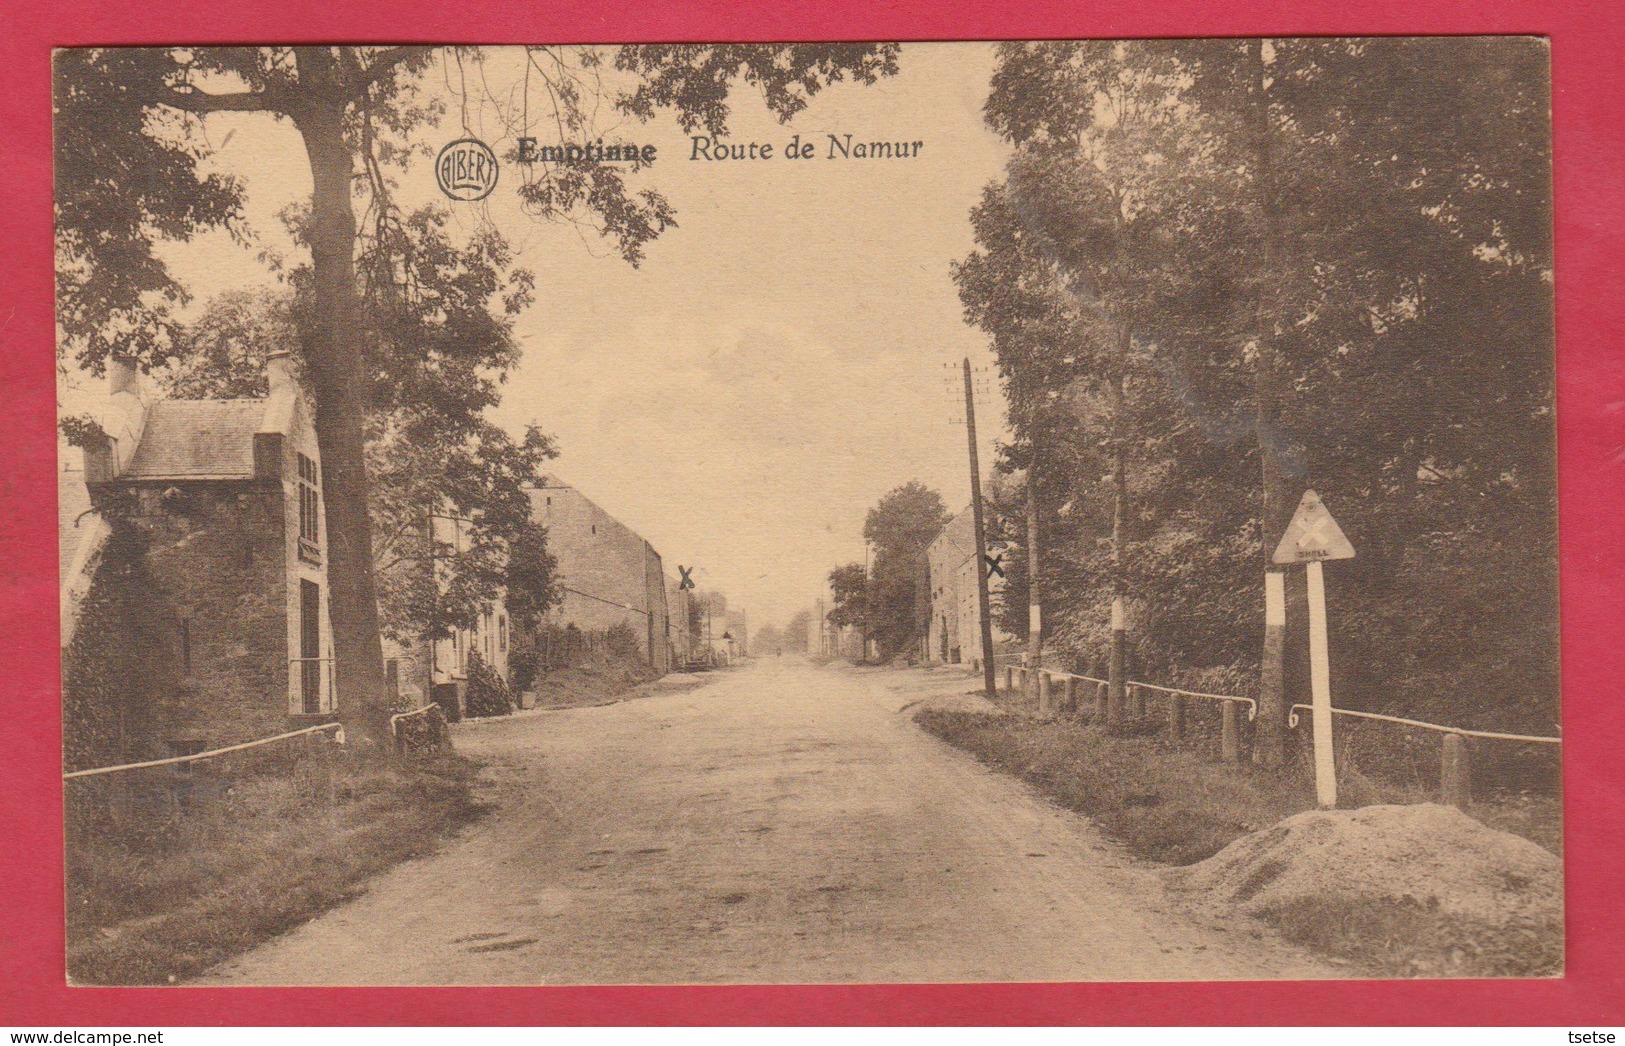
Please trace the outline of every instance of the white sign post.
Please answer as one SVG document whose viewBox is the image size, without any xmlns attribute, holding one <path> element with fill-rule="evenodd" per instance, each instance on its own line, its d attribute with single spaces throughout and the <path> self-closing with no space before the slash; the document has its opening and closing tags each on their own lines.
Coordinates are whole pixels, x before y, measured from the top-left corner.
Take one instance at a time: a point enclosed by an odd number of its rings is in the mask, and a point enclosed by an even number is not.
<svg viewBox="0 0 1625 1046">
<path fill-rule="evenodd" d="M 1309 561 L 1306 570 L 1307 578 L 1315 773 L 1317 798 L 1321 808 L 1330 809 L 1337 806 L 1337 788 L 1332 732 L 1333 727 L 1330 692 L 1327 623 L 1322 561 Z"/>
<path fill-rule="evenodd" d="M 1306 563 L 1312 695 L 1312 716 L 1317 800 L 1321 808 L 1336 808 L 1337 798 L 1328 648 L 1328 636 L 1323 567 L 1325 560 L 1354 558 L 1354 549 L 1317 494 L 1312 490 L 1305 493 L 1272 558 L 1278 564 Z"/>
</svg>

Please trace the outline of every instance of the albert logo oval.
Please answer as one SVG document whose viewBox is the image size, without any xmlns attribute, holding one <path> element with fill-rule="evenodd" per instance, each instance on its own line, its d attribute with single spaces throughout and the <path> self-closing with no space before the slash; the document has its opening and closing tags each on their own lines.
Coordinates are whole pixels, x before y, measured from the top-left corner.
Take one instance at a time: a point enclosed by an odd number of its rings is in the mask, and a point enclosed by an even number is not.
<svg viewBox="0 0 1625 1046">
<path fill-rule="evenodd" d="M 435 164 L 435 174 L 439 188 L 449 198 L 464 202 L 473 202 L 485 199 L 495 189 L 498 179 L 498 162 L 495 154 L 485 143 L 473 138 L 462 138 L 449 143 L 438 154 Z"/>
</svg>

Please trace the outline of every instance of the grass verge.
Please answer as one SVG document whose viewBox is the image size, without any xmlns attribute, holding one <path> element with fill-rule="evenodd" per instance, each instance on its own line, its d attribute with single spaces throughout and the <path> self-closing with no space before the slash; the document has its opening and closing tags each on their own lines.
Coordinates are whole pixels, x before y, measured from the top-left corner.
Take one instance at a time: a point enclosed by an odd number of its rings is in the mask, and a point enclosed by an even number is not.
<svg viewBox="0 0 1625 1046">
<path fill-rule="evenodd" d="M 985 763 L 1026 780 L 1062 806 L 1087 815 L 1139 857 L 1177 865 L 1195 863 L 1217 852 L 1231 841 L 1314 805 L 1313 788 L 1239 766 L 1215 764 L 1194 753 L 1150 738 L 1112 737 L 1069 718 L 1049 721 L 1015 715 L 925 709 L 914 717 L 928 732 L 966 750 Z"/>
<path fill-rule="evenodd" d="M 67 968 L 72 984 L 135 985 L 177 983 L 300 924 L 358 894 L 367 879 L 402 861 L 425 854 L 483 812 L 473 796 L 475 766 L 454 754 L 416 762 L 353 760 L 340 751 L 308 751 L 281 763 L 211 767 L 190 780 L 135 780 L 152 772 L 73 782 L 67 829 Z"/>
<path fill-rule="evenodd" d="M 1393 978 L 1426 977 L 1507 978 L 1561 976 L 1564 962 L 1562 925 L 1527 919 L 1513 919 L 1503 926 L 1492 926 L 1436 910 L 1414 900 L 1361 898 L 1357 901 L 1331 896 L 1310 902 L 1300 901 L 1265 915 L 1288 940 L 1355 964 L 1371 976 Z"/>
<path fill-rule="evenodd" d="M 1308 774 L 1276 775 L 1245 764 L 1228 765 L 1155 736 L 1110 736 L 1073 717 L 1045 720 L 1016 712 L 973 712 L 926 708 L 914 718 L 928 732 L 967 751 L 987 765 L 1022 778 L 1060 805 L 1086 815 L 1138 857 L 1177 866 L 1205 860 L 1236 839 L 1316 806 Z M 1420 905 L 1352 904 L 1330 895 L 1314 903 L 1271 912 L 1264 916 L 1288 939 L 1358 966 L 1366 975 L 1393 977 L 1440 976 L 1475 977 L 1548 976 L 1562 969 L 1562 925 L 1527 925 L 1514 921 L 1502 927 L 1469 922 Z M 1471 814 L 1492 827 L 1518 834 L 1560 854 L 1561 816 L 1558 799 L 1520 796 L 1474 805 Z M 1421 802 L 1430 798 L 1363 778 L 1349 782 L 1352 805 Z"/>
</svg>

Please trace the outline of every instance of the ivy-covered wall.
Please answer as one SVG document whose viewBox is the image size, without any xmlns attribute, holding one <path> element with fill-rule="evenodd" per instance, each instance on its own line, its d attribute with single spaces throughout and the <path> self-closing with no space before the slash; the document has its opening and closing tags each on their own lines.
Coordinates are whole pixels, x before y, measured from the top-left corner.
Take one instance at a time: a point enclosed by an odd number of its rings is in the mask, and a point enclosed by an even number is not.
<svg viewBox="0 0 1625 1046">
<path fill-rule="evenodd" d="M 289 646 L 282 490 L 251 484 L 196 483 L 126 491 L 102 506 L 114 529 L 64 664 L 64 750 L 70 768 L 169 755 L 180 749 L 210 748 L 266 736 L 308 723 L 288 715 Z"/>
</svg>

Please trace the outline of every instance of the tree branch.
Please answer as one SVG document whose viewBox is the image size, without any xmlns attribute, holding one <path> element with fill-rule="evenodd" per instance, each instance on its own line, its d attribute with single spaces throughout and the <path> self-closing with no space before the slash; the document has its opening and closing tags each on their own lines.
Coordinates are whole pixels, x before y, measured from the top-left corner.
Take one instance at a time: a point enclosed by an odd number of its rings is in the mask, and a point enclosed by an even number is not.
<svg viewBox="0 0 1625 1046">
<path fill-rule="evenodd" d="M 348 86 L 358 96 L 366 92 L 373 84 L 393 70 L 398 65 L 415 57 L 426 56 L 436 48 L 429 46 L 398 46 L 383 51 L 374 56 L 364 72 Z"/>
<path fill-rule="evenodd" d="M 184 90 L 173 88 L 159 92 L 161 96 L 154 99 L 156 103 L 196 114 L 223 112 L 287 112 L 287 107 L 280 103 L 279 93 L 271 91 L 248 91 L 219 94 L 211 94 L 192 88 Z"/>
</svg>

